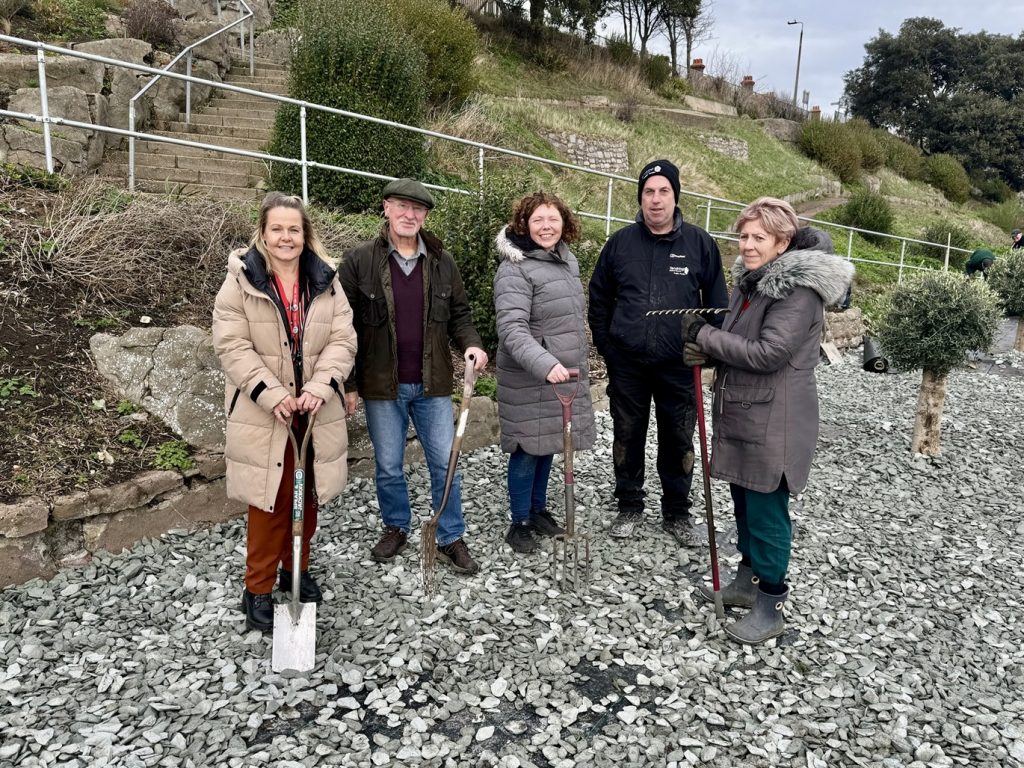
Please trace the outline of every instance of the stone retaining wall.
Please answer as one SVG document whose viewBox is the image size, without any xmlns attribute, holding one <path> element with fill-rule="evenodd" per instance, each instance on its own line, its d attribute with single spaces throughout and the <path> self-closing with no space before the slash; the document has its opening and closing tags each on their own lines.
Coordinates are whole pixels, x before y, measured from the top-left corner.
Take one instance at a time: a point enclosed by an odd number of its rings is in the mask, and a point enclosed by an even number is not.
<svg viewBox="0 0 1024 768">
<path fill-rule="evenodd" d="M 196 457 L 196 467 L 183 475 L 172 471 L 150 471 L 116 485 L 77 492 L 49 500 L 31 497 L 9 504 L 0 504 L 0 588 L 37 577 L 50 578 L 61 568 L 86 565 L 98 550 L 119 552 L 130 547 L 141 538 L 158 536 L 172 529 L 194 528 L 219 522 L 238 516 L 245 510 L 240 503 L 228 500 L 225 493 L 224 460 L 219 454 Z"/>
<path fill-rule="evenodd" d="M 866 329 L 860 308 L 853 307 L 841 312 L 825 312 L 825 318 L 826 324 L 825 341 L 832 341 L 838 349 L 843 350 L 854 348 L 861 346 Z"/>
<path fill-rule="evenodd" d="M 567 161 L 573 164 L 609 173 L 628 173 L 629 169 L 627 146 L 627 141 L 588 136 L 564 131 L 546 133 L 545 136 L 555 148 L 563 154 Z"/>
</svg>

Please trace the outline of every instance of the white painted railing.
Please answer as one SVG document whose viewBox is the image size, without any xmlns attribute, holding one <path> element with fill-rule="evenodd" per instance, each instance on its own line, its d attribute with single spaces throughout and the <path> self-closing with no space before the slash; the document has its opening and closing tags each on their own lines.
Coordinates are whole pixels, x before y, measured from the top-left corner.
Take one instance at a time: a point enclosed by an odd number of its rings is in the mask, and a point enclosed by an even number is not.
<svg viewBox="0 0 1024 768">
<path fill-rule="evenodd" d="M 475 148 L 477 157 L 478 188 L 474 190 L 430 184 L 425 185 L 437 191 L 467 195 L 479 195 L 484 190 L 486 153 L 514 158 L 607 179 L 605 212 L 575 211 L 580 217 L 604 221 L 606 238 L 610 233 L 612 222 L 629 224 L 635 220 L 612 215 L 615 182 L 624 183 L 635 189 L 636 178 L 580 166 L 383 119 L 238 86 L 124 61 L 0 34 L 0 41 L 36 50 L 41 94 L 41 115 L 0 109 L 0 116 L 42 123 L 47 167 L 52 174 L 53 164 L 50 131 L 51 124 L 126 136 L 132 148 L 136 139 L 145 139 L 267 161 L 302 166 L 302 198 L 308 204 L 308 170 L 318 169 L 387 181 L 396 177 L 314 161 L 307 156 L 307 111 L 313 110 L 401 129 L 425 136 Z M 228 91 L 299 107 L 300 125 L 300 158 L 290 158 L 262 152 L 193 141 L 136 131 L 132 120 L 127 131 L 50 115 L 48 109 L 45 74 L 45 53 L 60 54 Z M 897 281 L 906 269 L 927 270 L 933 267 L 907 262 L 907 243 L 918 244 L 945 251 L 944 269 L 948 269 L 950 253 L 970 251 L 942 244 L 869 231 L 817 219 L 800 217 L 804 221 L 827 230 L 836 229 L 847 233 L 846 257 L 849 261 L 891 267 L 898 270 Z M 712 211 L 739 212 L 746 204 L 682 189 L 680 206 L 692 205 L 698 215 L 704 214 L 704 228 L 717 239 L 733 241 L 736 237 L 727 230 L 711 230 Z M 891 239 L 900 243 L 899 261 L 884 261 L 853 256 L 853 237 L 855 233 Z M 134 151 L 129 151 L 129 188 L 134 189 Z"/>
</svg>

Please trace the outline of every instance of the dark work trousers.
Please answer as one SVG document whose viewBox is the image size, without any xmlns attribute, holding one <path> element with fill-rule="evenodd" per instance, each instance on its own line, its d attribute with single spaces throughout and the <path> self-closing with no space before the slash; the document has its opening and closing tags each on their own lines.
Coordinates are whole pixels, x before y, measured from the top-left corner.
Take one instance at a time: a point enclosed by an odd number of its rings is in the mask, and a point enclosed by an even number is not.
<svg viewBox="0 0 1024 768">
<path fill-rule="evenodd" d="M 608 362 L 610 411 L 613 421 L 613 459 L 616 482 L 615 494 L 620 513 L 641 514 L 644 505 L 645 454 L 652 398 L 654 403 L 658 437 L 657 468 L 662 488 L 661 511 L 665 519 L 686 518 L 689 512 L 694 459 L 693 439 L 696 417 L 692 369 L 679 362 L 650 363 L 614 360 Z"/>
<path fill-rule="evenodd" d="M 294 453 L 290 440 L 285 447 L 283 462 L 283 473 L 274 504 L 274 512 L 265 511 L 250 505 L 248 510 L 246 572 L 245 579 L 246 590 L 254 594 L 267 594 L 272 591 L 277 575 L 278 565 L 290 572 L 292 568 L 292 530 L 291 521 L 294 480 Z M 310 543 L 317 528 L 318 504 L 316 498 L 313 468 L 313 453 L 311 445 L 307 450 L 306 464 L 302 545 L 302 559 L 300 570 L 309 570 Z M 300 445 L 305 423 L 295 428 Z"/>
<path fill-rule="evenodd" d="M 790 496 L 787 482 L 783 475 L 780 485 L 775 491 L 767 493 L 755 491 L 730 483 L 730 490 L 734 503 L 737 532 L 737 547 L 743 557 L 749 559 L 753 573 L 764 583 L 780 586 L 784 584 L 791 552 L 792 526 L 788 510 Z"/>
</svg>

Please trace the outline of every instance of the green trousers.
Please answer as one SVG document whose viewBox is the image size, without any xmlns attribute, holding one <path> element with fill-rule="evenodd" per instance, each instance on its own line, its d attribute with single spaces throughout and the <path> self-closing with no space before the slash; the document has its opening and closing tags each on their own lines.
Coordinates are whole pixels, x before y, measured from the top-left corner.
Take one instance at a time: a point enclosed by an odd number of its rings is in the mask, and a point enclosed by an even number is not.
<svg viewBox="0 0 1024 768">
<path fill-rule="evenodd" d="M 733 499 L 737 529 L 737 546 L 744 559 L 749 559 L 753 573 L 764 583 L 780 585 L 784 583 L 791 553 L 792 526 L 788 511 L 789 490 L 784 476 L 779 486 L 774 492 L 764 493 L 750 490 L 730 483 L 730 491 Z"/>
</svg>

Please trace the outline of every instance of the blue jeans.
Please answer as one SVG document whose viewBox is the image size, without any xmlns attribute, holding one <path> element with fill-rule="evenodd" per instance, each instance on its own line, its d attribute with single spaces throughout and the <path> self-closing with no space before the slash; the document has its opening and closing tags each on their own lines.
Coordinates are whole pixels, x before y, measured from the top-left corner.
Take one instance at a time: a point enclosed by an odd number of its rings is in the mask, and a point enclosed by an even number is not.
<svg viewBox="0 0 1024 768">
<path fill-rule="evenodd" d="M 407 433 L 410 417 L 425 454 L 431 481 L 431 492 L 434 511 L 440 505 L 454 433 L 452 402 L 449 396 L 424 397 L 422 384 L 400 384 L 397 400 L 365 400 L 366 421 L 375 456 L 376 491 L 384 525 L 399 528 L 408 533 L 411 526 L 411 510 L 408 489 L 403 466 Z M 439 520 L 437 542 L 439 546 L 447 546 L 463 536 L 465 528 L 461 507 L 461 477 L 456 472 L 447 505 Z"/>
<path fill-rule="evenodd" d="M 553 455 L 536 456 L 527 453 L 519 446 L 509 457 L 507 479 L 512 522 L 521 523 L 527 520 L 531 511 L 539 512 L 546 509 L 547 487 L 553 460 Z"/>
</svg>

